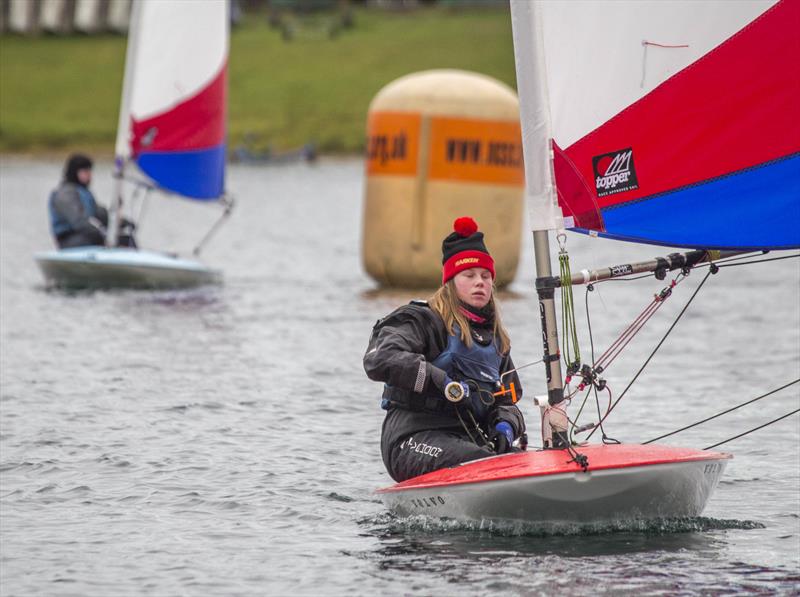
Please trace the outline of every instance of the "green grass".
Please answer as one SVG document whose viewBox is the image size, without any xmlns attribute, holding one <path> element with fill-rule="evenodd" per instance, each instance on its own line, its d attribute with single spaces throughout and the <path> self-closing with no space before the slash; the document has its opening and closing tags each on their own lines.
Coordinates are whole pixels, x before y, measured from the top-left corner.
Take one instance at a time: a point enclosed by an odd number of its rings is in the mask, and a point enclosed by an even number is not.
<svg viewBox="0 0 800 597">
<path fill-rule="evenodd" d="M 355 14 L 355 26 L 331 40 L 320 30 L 320 21 L 295 20 L 296 34 L 292 41 L 284 41 L 279 31 L 268 26 L 266 14 L 250 15 L 232 34 L 229 77 L 229 146 L 234 147 L 248 134 L 258 137 L 260 145 L 278 150 L 296 147 L 313 140 L 324 153 L 351 153 L 363 151 L 365 120 L 369 102 L 382 87 L 402 75 L 433 68 L 457 68 L 488 74 L 514 87 L 515 79 L 510 16 L 506 9 L 451 12 L 437 7 L 401 13 L 359 9 Z M 112 153 L 115 138 L 125 50 L 125 38 L 110 36 L 86 37 L 22 37 L 6 35 L 0 38 L 0 152 L 82 149 Z"/>
</svg>

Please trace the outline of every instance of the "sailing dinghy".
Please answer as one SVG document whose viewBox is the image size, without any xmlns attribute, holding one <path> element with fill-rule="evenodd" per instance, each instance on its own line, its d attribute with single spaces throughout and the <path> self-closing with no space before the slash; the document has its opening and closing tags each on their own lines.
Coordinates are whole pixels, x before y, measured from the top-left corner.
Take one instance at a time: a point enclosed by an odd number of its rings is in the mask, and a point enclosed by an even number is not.
<svg viewBox="0 0 800 597">
<path fill-rule="evenodd" d="M 195 201 L 220 203 L 224 208 L 223 216 L 193 250 L 195 256 L 223 218 L 229 215 L 232 203 L 225 193 L 227 67 L 229 40 L 229 9 L 227 0 L 159 0 L 159 2 L 133 2 L 115 154 L 115 196 L 109 209 L 108 247 L 91 246 L 36 253 L 35 259 L 48 282 L 55 286 L 69 288 L 184 288 L 221 282 L 221 274 L 198 261 L 161 252 L 114 247 L 125 195 L 132 197 L 142 191 L 176 196 Z"/>
<path fill-rule="evenodd" d="M 564 450 L 547 450 L 513 453 L 471 462 L 452 468 L 432 472 L 378 491 L 386 505 L 399 516 L 423 515 L 466 520 L 512 521 L 539 524 L 601 524 L 632 520 L 699 516 L 717 483 L 731 455 L 689 449 L 621 444 L 584 446 L 577 449 L 589 461 L 586 471 Z"/>
<path fill-rule="evenodd" d="M 566 414 L 566 406 L 578 390 L 596 393 L 605 389 L 601 359 L 579 364 L 566 342 L 564 353 L 559 349 L 554 299 L 556 290 L 571 296 L 571 286 L 652 271 L 658 280 L 676 269 L 679 277 L 704 264 L 714 274 L 715 262 L 744 252 L 800 248 L 800 86 L 796 66 L 800 61 L 797 26 L 800 21 L 800 2 L 559 2 L 510 0 L 520 101 L 528 203 L 533 232 L 548 395 L 540 400 L 544 449 L 502 455 L 438 470 L 377 491 L 388 507 L 400 516 L 419 514 L 457 519 L 591 524 L 700 515 L 732 456 L 725 453 L 660 445 L 636 445 L 607 442 L 578 444 L 572 437 L 582 430 Z M 660 258 L 572 274 L 562 259 L 566 229 L 615 239 L 696 249 Z M 551 274 L 549 231 L 559 231 L 561 275 Z M 559 433 L 568 435 L 567 447 L 554 450 L 552 438 Z M 610 399 L 605 414 L 587 428 L 598 429 L 613 408 Z M 654 302 L 655 308 L 670 295 L 674 282 Z"/>
</svg>

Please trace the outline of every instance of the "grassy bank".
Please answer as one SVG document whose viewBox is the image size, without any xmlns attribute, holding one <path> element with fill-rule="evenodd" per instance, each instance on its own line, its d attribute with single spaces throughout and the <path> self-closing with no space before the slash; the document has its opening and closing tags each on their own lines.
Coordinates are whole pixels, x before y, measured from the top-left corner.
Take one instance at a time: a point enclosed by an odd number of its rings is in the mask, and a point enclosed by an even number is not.
<svg viewBox="0 0 800 597">
<path fill-rule="evenodd" d="M 239 145 L 247 134 L 258 137 L 258 144 L 284 150 L 312 141 L 325 153 L 355 153 L 363 150 L 365 118 L 369 102 L 382 87 L 403 74 L 434 68 L 460 68 L 490 75 L 514 87 L 515 78 L 510 18 L 507 10 L 478 10 L 455 12 L 432 8 L 405 13 L 362 10 L 355 13 L 355 26 L 331 41 L 310 23 L 301 23 L 294 40 L 284 42 L 279 31 L 269 27 L 265 15 L 250 15 L 232 32 L 230 63 L 229 146 Z M 0 40 L 0 152 L 56 151 L 83 148 L 110 155 L 113 151 L 124 62 L 125 38 L 109 36 L 28 38 L 4 35 Z"/>
</svg>

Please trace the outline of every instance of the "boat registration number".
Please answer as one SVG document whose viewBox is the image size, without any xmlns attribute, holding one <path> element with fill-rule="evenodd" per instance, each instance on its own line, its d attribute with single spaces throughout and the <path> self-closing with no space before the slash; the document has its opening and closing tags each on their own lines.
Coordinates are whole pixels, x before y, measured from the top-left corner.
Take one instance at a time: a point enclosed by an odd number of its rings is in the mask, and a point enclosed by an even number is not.
<svg viewBox="0 0 800 597">
<path fill-rule="evenodd" d="M 440 496 L 432 496 L 430 497 L 418 498 L 414 498 L 410 500 L 411 504 L 416 508 L 428 508 L 437 506 L 445 504 L 446 500 Z"/>
</svg>

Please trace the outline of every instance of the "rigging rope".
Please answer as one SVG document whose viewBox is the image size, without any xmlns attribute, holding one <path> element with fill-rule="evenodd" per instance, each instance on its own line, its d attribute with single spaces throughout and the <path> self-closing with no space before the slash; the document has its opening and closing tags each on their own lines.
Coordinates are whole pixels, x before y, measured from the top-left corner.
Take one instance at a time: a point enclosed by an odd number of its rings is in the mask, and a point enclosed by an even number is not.
<svg viewBox="0 0 800 597">
<path fill-rule="evenodd" d="M 594 290 L 593 284 L 588 284 L 585 296 L 585 305 L 593 367 L 585 367 L 580 371 L 584 378 L 576 391 L 568 396 L 569 399 L 588 384 L 590 388 L 580 407 L 576 421 L 580 415 L 592 390 L 594 390 L 598 419 L 598 424 L 590 427 L 583 426 L 582 430 L 595 427 L 600 427 L 603 441 L 609 440 L 615 443 L 620 442 L 607 436 L 602 424 L 605 418 L 601 411 L 597 390 L 607 390 L 609 397 L 609 405 L 606 411 L 607 416 L 612 406 L 612 393 L 603 379 L 597 378 L 599 374 L 610 365 L 666 300 L 670 297 L 675 286 L 686 278 L 688 274 L 684 270 L 664 288 L 660 293 L 655 295 L 653 300 L 599 358 L 595 361 L 591 318 L 588 303 L 589 292 Z M 573 432 L 577 426 L 573 425 Z"/>
<path fill-rule="evenodd" d="M 131 199 L 132 205 L 139 197 L 140 199 L 138 212 L 134 221 L 138 229 L 141 230 L 141 224 L 144 218 L 145 210 L 148 204 L 148 199 L 152 189 L 148 187 L 136 186 Z"/>
<path fill-rule="evenodd" d="M 596 361 L 594 355 L 594 346 L 588 302 L 588 293 L 594 290 L 593 285 L 601 282 L 632 281 L 650 277 L 651 274 L 625 278 L 613 278 L 597 281 L 587 286 L 585 304 L 590 343 L 592 368 L 584 367 L 587 371 L 583 382 L 575 391 L 568 394 L 567 398 L 571 398 L 585 387 L 587 380 L 590 387 L 581 404 L 574 422 L 570 420 L 571 427 L 570 440 L 575 433 L 593 428 L 587 439 L 600 427 L 604 443 L 606 439 L 617 441 L 607 437 L 603 428 L 604 421 L 630 388 L 666 339 L 707 280 L 709 275 L 717 273 L 721 267 L 731 267 L 800 257 L 800 253 L 792 255 L 748 261 L 741 260 L 752 258 L 752 254 L 734 257 L 696 265 L 695 267 L 710 267 L 709 271 L 659 343 L 621 394 L 613 403 L 610 389 L 605 386 L 605 381 L 596 376 L 610 365 L 670 295 L 674 287 L 688 276 L 689 270 L 685 269 L 665 288 L 655 298 Z M 562 288 L 566 289 L 569 294 L 565 301 L 562 290 L 562 322 L 566 331 L 569 320 L 563 315 L 568 310 L 574 327 L 574 305 L 572 297 L 571 278 L 565 278 L 565 273 L 569 274 L 568 255 L 562 264 L 562 255 L 559 254 Z M 651 443 L 703 423 L 768 396 L 800 381 L 799 379 L 749 401 L 688 426 L 645 442 Z M 591 424 L 578 427 L 577 422 L 593 389 L 599 420 L 597 424 Z M 598 381 L 601 389 L 605 389 L 609 395 L 609 406 L 602 416 L 598 393 Z M 571 373 L 568 369 L 566 384 L 571 380 Z M 561 253 L 566 253 L 560 239 Z M 762 426 L 742 434 L 743 435 L 764 427 Z M 577 348 L 577 336 L 574 344 Z M 737 439 L 740 435 L 730 439 Z"/>
<path fill-rule="evenodd" d="M 565 385 L 568 389 L 573 375 L 580 372 L 583 380 L 575 390 L 567 393 L 565 399 L 570 400 L 589 384 L 589 390 L 584 397 L 574 421 L 568 419 L 570 426 L 570 444 L 575 434 L 592 428 L 587 440 L 600 428 L 604 440 L 617 441 L 606 436 L 602 424 L 638 378 L 674 328 L 711 274 L 715 274 L 723 267 L 731 267 L 800 257 L 800 253 L 786 256 L 746 261 L 741 260 L 750 259 L 752 255 L 742 255 L 700 264 L 693 267 L 710 267 L 708 272 L 664 336 L 618 398 L 612 404 L 612 394 L 604 379 L 598 376 L 616 359 L 671 294 L 673 288 L 688 276 L 690 269 L 685 267 L 654 299 L 622 333 L 596 361 L 588 300 L 588 293 L 594 290 L 594 285 L 601 282 L 630 281 L 649 278 L 651 274 L 633 277 L 604 279 L 587 285 L 585 304 L 590 343 L 592 367 L 585 365 L 580 369 L 580 356 L 575 318 L 569 258 L 564 245 L 565 240 L 558 236 L 560 249 L 559 257 L 562 304 L 562 336 L 564 340 L 564 358 L 567 369 Z M 646 442 L 651 443 L 698 425 L 770 395 L 800 381 L 799 379 L 769 393 L 701 421 Z M 593 390 L 599 422 L 578 427 L 577 423 Z M 608 391 L 608 404 L 605 414 L 602 414 L 597 389 Z"/>
<path fill-rule="evenodd" d="M 590 394 L 591 394 L 592 388 L 590 388 L 586 393 L 582 402 L 575 417 L 574 421 L 568 417 L 567 418 L 570 425 L 570 443 L 574 443 L 574 436 L 578 431 L 578 427 L 577 423 L 582 413 Z"/>
<path fill-rule="evenodd" d="M 592 366 L 599 372 L 607 368 L 616 358 L 647 322 L 664 303 L 667 298 L 671 295 L 672 289 L 685 279 L 685 275 L 682 274 L 671 281 L 670 285 L 662 290 L 659 294 L 655 295 L 653 300 L 628 327 L 623 332 L 599 358 Z"/>
<path fill-rule="evenodd" d="M 490 444 L 472 415 L 471 411 L 467 411 L 471 418 L 479 437 L 481 438 L 483 446 L 473 436 L 469 429 L 467 424 L 462 417 L 459 409 L 456 407 L 456 414 L 463 428 L 473 443 L 479 447 L 490 447 Z"/>
<path fill-rule="evenodd" d="M 569 256 L 565 248 L 566 235 L 558 235 L 560 250 L 558 256 L 560 271 L 561 293 L 562 332 L 564 340 L 564 348 L 562 352 L 565 362 L 568 377 L 577 372 L 580 366 L 580 351 L 578 342 L 577 327 L 575 322 L 574 303 L 571 278 L 572 279 L 569 261 Z"/>
<path fill-rule="evenodd" d="M 643 445 L 651 443 L 676 434 L 731 412 L 740 408 L 769 396 L 799 382 L 800 382 L 800 378 L 795 380 L 755 398 L 740 404 L 724 411 L 671 432 L 644 442 Z"/>
<path fill-rule="evenodd" d="M 636 276 L 629 275 L 629 276 L 610 278 L 593 281 L 590 285 L 596 285 L 601 283 L 614 282 L 629 282 L 653 277 L 653 272 L 648 273 Z"/>
<path fill-rule="evenodd" d="M 750 261 L 740 261 L 746 259 L 753 259 L 753 253 L 749 254 L 726 258 L 709 262 L 700 263 L 693 266 L 693 269 L 716 266 L 720 268 L 754 264 L 796 258 L 800 258 L 800 253 L 784 256 L 761 259 L 757 259 Z M 653 273 L 647 273 L 642 275 L 617 277 L 599 280 L 592 282 L 591 285 L 596 285 L 601 283 L 616 282 L 630 282 L 652 277 Z M 764 250 L 763 254 L 768 253 Z"/>
<path fill-rule="evenodd" d="M 759 259 L 752 261 L 745 261 L 734 263 L 729 262 L 741 259 L 750 258 L 749 256 L 734 258 L 727 260 L 715 262 L 720 268 L 725 267 L 732 267 L 736 266 L 754 264 L 800 257 L 800 253 L 796 254 L 779 257 L 774 257 L 766 259 Z M 710 264 L 700 264 L 705 266 L 712 265 Z"/>
<path fill-rule="evenodd" d="M 624 390 L 599 421 L 598 426 L 601 426 L 603 422 L 609 415 L 624 396 L 642 372 L 659 349 L 680 320 L 709 277 L 716 270 L 710 269 L 705 276 L 665 334 L 632 379 Z M 597 428 L 595 428 L 587 437 L 587 441 L 594 434 Z"/>
<path fill-rule="evenodd" d="M 702 449 L 707 450 L 712 449 L 721 445 L 749 434 L 753 432 L 768 426 L 779 421 L 788 417 L 795 414 L 800 413 L 800 409 L 795 410 L 775 419 L 757 427 L 722 441 Z"/>
<path fill-rule="evenodd" d="M 607 436 L 602 426 L 602 415 L 597 392 L 597 384 L 591 383 L 590 387 L 585 396 L 580 406 L 574 422 L 570 420 L 571 425 L 570 432 L 570 441 L 573 442 L 575 434 L 592 429 L 599 425 L 604 442 Z M 593 423 L 579 427 L 577 423 L 589 397 L 593 390 L 599 423 L 596 425 Z M 591 325 L 591 318 L 588 303 L 589 292 L 594 290 L 593 284 L 588 284 L 585 296 L 585 306 L 590 345 L 590 350 L 591 362 L 595 364 L 595 355 L 592 330 Z M 570 399 L 584 387 L 582 383 L 578 389 L 568 395 L 566 399 Z M 605 388 L 609 395 L 609 408 L 611 405 L 612 395 L 610 389 L 606 386 Z M 569 375 L 566 382 L 569 383 Z"/>
</svg>

